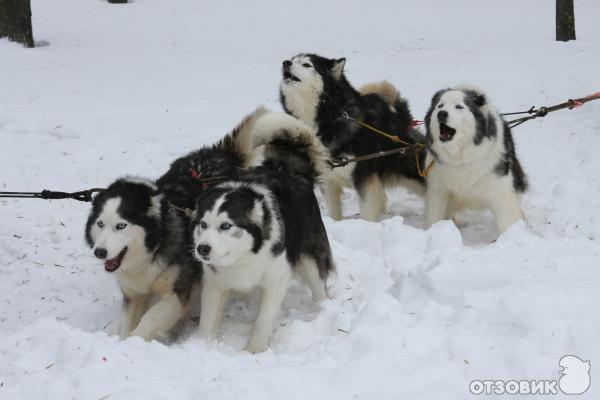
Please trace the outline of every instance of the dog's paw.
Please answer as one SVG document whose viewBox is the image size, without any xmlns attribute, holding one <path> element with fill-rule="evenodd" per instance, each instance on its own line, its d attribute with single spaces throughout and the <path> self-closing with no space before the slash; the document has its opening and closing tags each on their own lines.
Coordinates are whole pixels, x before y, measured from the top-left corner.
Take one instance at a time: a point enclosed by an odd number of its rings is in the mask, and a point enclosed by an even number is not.
<svg viewBox="0 0 600 400">
<path fill-rule="evenodd" d="M 139 337 L 146 341 L 150 341 L 154 339 L 157 335 L 154 333 L 144 329 L 140 329 L 139 327 L 135 329 L 129 334 L 129 337 Z"/>
<path fill-rule="evenodd" d="M 246 351 L 253 354 L 261 353 L 267 350 L 267 346 L 259 345 L 257 345 L 249 343 L 246 347 L 245 350 Z"/>
</svg>

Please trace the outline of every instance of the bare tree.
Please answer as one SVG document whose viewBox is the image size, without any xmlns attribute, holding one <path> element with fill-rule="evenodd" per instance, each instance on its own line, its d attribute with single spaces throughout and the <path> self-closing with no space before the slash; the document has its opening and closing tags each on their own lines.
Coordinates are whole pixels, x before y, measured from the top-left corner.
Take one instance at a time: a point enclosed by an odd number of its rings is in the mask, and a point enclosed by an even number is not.
<svg viewBox="0 0 600 400">
<path fill-rule="evenodd" d="M 30 48 L 34 47 L 31 19 L 31 11 L 30 0 L 0 0 L 0 38 L 6 38 L 21 43 Z"/>
<path fill-rule="evenodd" d="M 556 41 L 563 41 L 576 40 L 574 8 L 574 0 L 556 0 Z"/>
</svg>

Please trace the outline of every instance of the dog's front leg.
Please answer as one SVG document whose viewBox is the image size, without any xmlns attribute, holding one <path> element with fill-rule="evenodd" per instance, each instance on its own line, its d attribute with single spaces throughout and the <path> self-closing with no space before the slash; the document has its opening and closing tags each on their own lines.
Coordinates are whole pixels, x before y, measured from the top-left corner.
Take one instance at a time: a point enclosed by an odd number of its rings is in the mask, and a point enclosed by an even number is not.
<svg viewBox="0 0 600 400">
<path fill-rule="evenodd" d="M 491 208 L 496 220 L 500 235 L 507 230 L 520 219 L 525 219 L 524 215 L 520 207 L 520 202 L 519 195 L 507 189 L 506 193 L 499 193 L 492 199 Z"/>
<path fill-rule="evenodd" d="M 123 339 L 127 338 L 132 330 L 134 330 L 139 323 L 142 317 L 148 308 L 148 305 L 150 300 L 150 296 L 141 296 L 129 298 L 124 294 L 123 305 L 124 310 L 120 333 L 120 338 Z"/>
<path fill-rule="evenodd" d="M 428 228 L 435 223 L 443 219 L 446 215 L 448 204 L 449 199 L 449 195 L 446 191 L 433 187 L 430 185 L 427 190 L 425 198 L 426 202 L 426 228 Z"/>
<path fill-rule="evenodd" d="M 334 179 L 331 179 L 326 181 L 322 187 L 322 191 L 324 195 L 326 203 L 329 216 L 334 220 L 339 221 L 343 218 L 342 209 L 342 203 L 341 198 L 343 190 L 342 186 Z"/>
<path fill-rule="evenodd" d="M 359 186 L 357 187 L 359 196 L 359 203 L 360 215 L 362 219 L 369 221 L 377 222 L 386 211 L 387 205 L 387 198 L 383 184 L 379 177 L 376 175 L 372 175 Z"/>
<path fill-rule="evenodd" d="M 188 304 L 187 302 L 182 303 L 181 298 L 172 292 L 165 295 L 144 314 L 136 328 L 131 332 L 130 336 L 137 336 L 141 337 L 145 340 L 151 340 L 159 336 L 166 336 L 171 329 L 184 315 Z"/>
<path fill-rule="evenodd" d="M 291 268 L 285 266 L 288 270 L 286 274 L 279 279 L 269 283 L 262 288 L 261 298 L 259 311 L 251 337 L 245 350 L 252 353 L 257 353 L 265 351 L 267 347 L 273 331 L 275 321 L 281 308 L 282 302 L 288 286 L 291 274 Z"/>
<path fill-rule="evenodd" d="M 215 335 L 223 315 L 223 310 L 228 297 L 229 292 L 226 290 L 222 290 L 214 284 L 206 274 L 205 276 L 201 298 L 201 310 L 199 328 L 199 336 L 204 339 L 208 339 Z"/>
</svg>

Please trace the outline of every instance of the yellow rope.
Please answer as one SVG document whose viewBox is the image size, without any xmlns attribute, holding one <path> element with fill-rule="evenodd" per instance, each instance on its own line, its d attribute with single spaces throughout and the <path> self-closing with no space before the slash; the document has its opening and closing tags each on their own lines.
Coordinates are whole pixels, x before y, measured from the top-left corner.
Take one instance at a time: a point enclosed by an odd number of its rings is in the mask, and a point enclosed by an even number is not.
<svg viewBox="0 0 600 400">
<path fill-rule="evenodd" d="M 415 155 L 418 175 L 426 179 L 428 175 L 435 162 L 434 158 L 425 169 L 426 170 L 422 170 L 420 166 L 420 162 L 419 153 L 426 148 L 424 145 L 420 143 L 412 144 L 403 140 L 396 136 L 387 133 L 359 120 L 348 117 L 347 118 L 353 120 L 360 125 L 389 139 L 394 142 L 402 144 L 408 147 L 415 147 Z"/>
<path fill-rule="evenodd" d="M 419 154 L 424 148 L 425 150 L 425 146 L 421 144 L 417 144 L 419 145 L 415 148 L 415 154 L 417 169 L 418 175 L 424 178 L 427 178 L 430 171 L 436 161 L 433 159 L 425 169 L 426 170 L 422 170 L 420 166 L 420 161 Z"/>
<path fill-rule="evenodd" d="M 356 122 L 360 125 L 377 133 L 391 140 L 396 143 L 400 143 L 405 145 L 408 146 L 412 146 L 412 144 L 408 142 L 404 141 L 398 137 L 394 135 L 389 134 L 378 129 L 370 125 L 359 120 L 353 120 Z"/>
</svg>

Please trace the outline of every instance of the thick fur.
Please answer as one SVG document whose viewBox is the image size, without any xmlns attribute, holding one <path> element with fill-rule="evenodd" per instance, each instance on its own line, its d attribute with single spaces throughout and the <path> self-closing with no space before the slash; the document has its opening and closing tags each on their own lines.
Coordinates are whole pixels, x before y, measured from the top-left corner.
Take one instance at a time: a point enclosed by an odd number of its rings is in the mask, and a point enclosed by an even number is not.
<svg viewBox="0 0 600 400">
<path fill-rule="evenodd" d="M 426 225 L 430 226 L 439 220 L 453 217 L 454 212 L 466 207 L 492 209 L 501 234 L 518 220 L 524 218 L 520 205 L 521 194 L 527 190 L 527 179 L 517 158 L 510 128 L 490 102 L 484 92 L 477 88 L 466 86 L 460 86 L 455 88 L 441 90 L 434 95 L 426 116 L 427 140 L 429 148 L 427 163 L 435 159 L 437 162 L 429 172 L 426 198 Z"/>
<path fill-rule="evenodd" d="M 354 157 L 399 147 L 395 143 L 342 116 L 346 111 L 352 118 L 363 121 L 381 130 L 393 134 L 410 143 L 424 143 L 424 136 L 411 128 L 412 117 L 407 103 L 392 84 L 385 82 L 369 84 L 358 91 L 349 83 L 344 74 L 345 59 L 329 59 L 313 54 L 301 54 L 283 62 L 283 78 L 280 85 L 280 100 L 285 111 L 299 119 L 316 130 L 319 137 L 334 157 Z M 358 190 L 361 217 L 368 220 L 378 220 L 387 209 L 385 187 L 391 185 L 404 185 L 419 193 L 424 193 L 424 180 L 418 175 L 415 156 L 412 152 L 407 155 L 394 155 L 357 163 L 335 169 L 325 182 L 325 195 L 330 216 L 338 221 L 342 218 L 341 195 L 343 186 L 349 186 Z"/>
<path fill-rule="evenodd" d="M 204 189 L 215 183 L 202 183 L 202 179 L 207 178 L 229 177 L 237 174 L 254 162 L 254 154 L 252 140 L 252 134 L 254 130 L 256 121 L 268 111 L 263 106 L 245 118 L 228 134 L 221 140 L 214 145 L 206 146 L 174 161 L 167 172 L 157 180 L 157 184 L 169 197 L 173 204 L 181 208 L 194 209 L 196 198 L 203 194 Z"/>
<path fill-rule="evenodd" d="M 201 337 L 208 338 L 215 334 L 222 318 L 223 308 L 231 291 L 248 292 L 257 286 L 261 289 L 260 310 L 246 350 L 258 353 L 266 349 L 293 271 L 297 272 L 311 290 L 315 301 L 326 297 L 325 279 L 334 267 L 331 251 L 314 192 L 314 187 L 320 176 L 327 171 L 328 152 L 316 137 L 312 129 L 286 114 L 269 113 L 257 118 L 252 136 L 254 145 L 263 154 L 256 166 L 240 171 L 225 182 L 206 189 L 196 204 L 193 232 L 196 257 L 204 264 L 204 276 L 199 333 Z"/>
<path fill-rule="evenodd" d="M 159 193 L 155 184 L 149 181 L 137 178 L 124 178 L 116 181 L 93 200 L 92 209 L 87 221 L 85 237 L 94 255 L 104 261 L 106 270 L 114 274 L 123 293 L 124 303 L 124 314 L 120 333 L 120 337 L 138 336 L 148 340 L 167 336 L 173 327 L 187 313 L 193 289 L 199 288 L 202 273 L 201 264 L 194 261 L 191 251 L 192 240 L 189 231 L 189 220 L 181 212 L 171 209 L 164 194 Z"/>
</svg>

